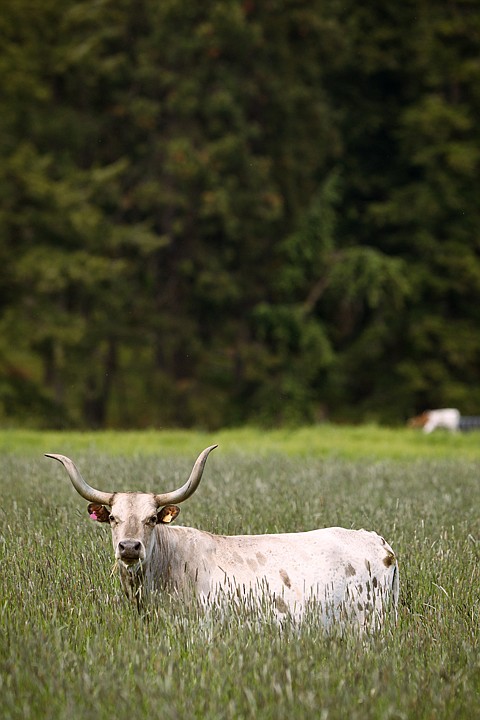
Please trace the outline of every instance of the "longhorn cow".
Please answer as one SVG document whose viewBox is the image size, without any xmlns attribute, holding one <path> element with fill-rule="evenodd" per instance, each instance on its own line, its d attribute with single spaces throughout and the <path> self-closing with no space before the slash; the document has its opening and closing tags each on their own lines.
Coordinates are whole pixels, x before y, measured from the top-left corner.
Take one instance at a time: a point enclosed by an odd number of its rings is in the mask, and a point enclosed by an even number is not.
<svg viewBox="0 0 480 720">
<path fill-rule="evenodd" d="M 122 585 L 127 596 L 140 607 L 142 599 L 151 591 L 165 591 L 183 596 L 192 591 L 206 606 L 233 590 L 237 596 L 253 597 L 255 602 L 267 591 L 277 618 L 289 616 L 299 620 L 307 608 L 318 606 L 322 622 L 327 626 L 335 619 L 347 619 L 361 626 L 376 626 L 383 621 L 388 605 L 396 613 L 399 590 L 399 578 L 395 554 L 389 544 L 375 532 L 334 527 L 304 532 L 278 534 L 223 536 L 188 527 L 169 526 L 181 510 L 176 506 L 191 496 L 199 485 L 208 455 L 217 445 L 205 449 L 199 456 L 186 483 L 177 490 L 161 494 L 134 492 L 103 492 L 88 485 L 71 459 L 63 455 L 46 454 L 63 464 L 76 491 L 89 502 L 88 509 L 91 520 L 110 524 L 114 549 Z"/>
</svg>

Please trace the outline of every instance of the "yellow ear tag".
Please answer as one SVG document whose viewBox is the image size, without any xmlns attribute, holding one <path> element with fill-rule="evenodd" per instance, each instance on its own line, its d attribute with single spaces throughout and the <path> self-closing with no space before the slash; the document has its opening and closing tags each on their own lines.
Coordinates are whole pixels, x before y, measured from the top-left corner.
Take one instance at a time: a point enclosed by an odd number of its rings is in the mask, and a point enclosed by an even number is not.
<svg viewBox="0 0 480 720">
<path fill-rule="evenodd" d="M 180 511 L 177 506 L 171 505 L 172 506 L 167 506 L 162 509 L 159 514 L 158 519 L 159 522 L 168 524 L 172 522 L 178 515 Z"/>
</svg>

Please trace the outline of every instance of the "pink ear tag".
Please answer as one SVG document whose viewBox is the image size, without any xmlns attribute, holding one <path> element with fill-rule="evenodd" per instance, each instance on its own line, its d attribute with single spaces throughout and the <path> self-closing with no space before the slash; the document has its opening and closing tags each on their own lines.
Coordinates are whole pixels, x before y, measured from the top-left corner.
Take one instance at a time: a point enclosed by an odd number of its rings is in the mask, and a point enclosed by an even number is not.
<svg viewBox="0 0 480 720">
<path fill-rule="evenodd" d="M 98 520 L 98 517 L 95 512 L 92 512 L 89 517 L 93 520 Z"/>
</svg>

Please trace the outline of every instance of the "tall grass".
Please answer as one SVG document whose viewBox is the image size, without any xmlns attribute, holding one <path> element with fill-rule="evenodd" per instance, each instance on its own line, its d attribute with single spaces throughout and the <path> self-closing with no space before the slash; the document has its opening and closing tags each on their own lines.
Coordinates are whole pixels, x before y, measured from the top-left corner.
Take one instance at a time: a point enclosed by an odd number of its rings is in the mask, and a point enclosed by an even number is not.
<svg viewBox="0 0 480 720">
<path fill-rule="evenodd" d="M 401 600 L 398 624 L 389 623 L 377 636 L 325 635 L 313 618 L 300 631 L 266 621 L 260 624 L 247 607 L 222 618 L 203 614 L 197 608 L 167 597 L 149 605 L 147 614 L 139 616 L 123 599 L 117 577 L 111 573 L 113 560 L 109 529 L 89 521 L 85 506 L 58 465 L 14 446 L 0 457 L 0 557 L 2 572 L 0 588 L 0 716 L 5 720 L 75 718 L 223 718 L 424 719 L 474 718 L 480 693 L 479 614 L 480 485 L 478 460 L 431 453 L 424 457 L 390 460 L 383 453 L 349 459 L 348 452 L 322 457 L 298 446 L 295 453 L 258 454 L 239 450 L 246 445 L 240 433 L 237 446 L 210 456 L 199 491 L 183 505 L 178 522 L 220 533 L 255 533 L 304 530 L 331 525 L 375 529 L 390 541 L 400 558 Z M 95 449 L 90 441 L 82 448 L 75 437 L 65 436 L 53 445 L 44 437 L 41 451 L 74 452 L 84 477 L 105 489 L 169 489 L 185 479 L 197 452 L 212 439 L 193 437 L 187 454 L 177 448 L 165 454 L 136 454 L 133 448 Z M 377 430 L 369 428 L 371 447 Z"/>
</svg>

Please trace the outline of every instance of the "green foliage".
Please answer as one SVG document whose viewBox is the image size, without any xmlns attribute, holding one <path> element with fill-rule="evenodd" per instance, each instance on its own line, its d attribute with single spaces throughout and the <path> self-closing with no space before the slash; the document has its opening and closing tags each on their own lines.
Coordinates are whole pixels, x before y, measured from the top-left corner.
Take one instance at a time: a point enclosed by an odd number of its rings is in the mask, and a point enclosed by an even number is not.
<svg viewBox="0 0 480 720">
<path fill-rule="evenodd" d="M 217 427 L 252 422 L 274 425 L 310 422 L 317 419 L 399 421 L 427 406 L 457 405 L 465 415 L 478 413 L 480 352 L 479 131 L 479 11 L 474 3 L 369 5 L 334 0 L 306 2 L 207 1 L 197 6 L 178 0 L 159 3 L 152 0 L 78 0 L 4 0 L 0 22 L 2 110 L 0 124 L 0 424 L 45 427 Z"/>
</svg>

